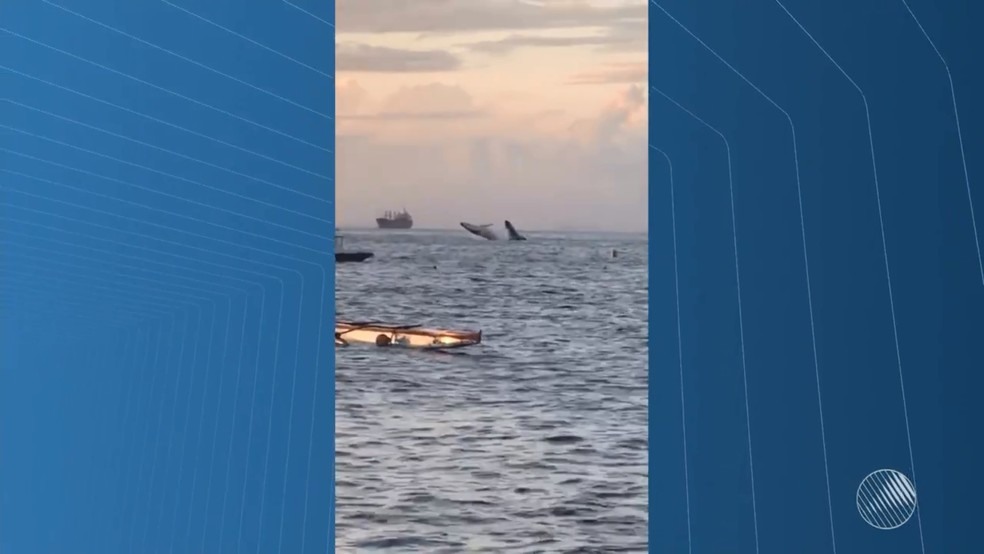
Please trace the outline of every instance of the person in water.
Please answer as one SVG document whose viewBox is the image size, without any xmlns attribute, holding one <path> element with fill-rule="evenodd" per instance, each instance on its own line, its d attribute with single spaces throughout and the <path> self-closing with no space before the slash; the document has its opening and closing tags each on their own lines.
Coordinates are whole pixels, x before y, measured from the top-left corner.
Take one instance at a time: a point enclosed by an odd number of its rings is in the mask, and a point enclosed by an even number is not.
<svg viewBox="0 0 984 554">
<path fill-rule="evenodd" d="M 383 334 L 381 334 L 376 336 L 375 343 L 376 345 L 382 347 L 387 346 L 391 346 L 392 342 L 391 338 Z"/>
</svg>

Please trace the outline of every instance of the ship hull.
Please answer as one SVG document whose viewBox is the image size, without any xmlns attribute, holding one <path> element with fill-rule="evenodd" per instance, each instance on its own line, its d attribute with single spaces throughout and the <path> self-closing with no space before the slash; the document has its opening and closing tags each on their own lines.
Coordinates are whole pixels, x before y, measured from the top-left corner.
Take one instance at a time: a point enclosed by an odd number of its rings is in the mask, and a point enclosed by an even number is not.
<svg viewBox="0 0 984 554">
<path fill-rule="evenodd" d="M 411 229 L 413 225 L 413 222 L 409 220 L 397 220 L 382 218 L 377 218 L 376 221 L 378 228 L 383 229 Z"/>
</svg>

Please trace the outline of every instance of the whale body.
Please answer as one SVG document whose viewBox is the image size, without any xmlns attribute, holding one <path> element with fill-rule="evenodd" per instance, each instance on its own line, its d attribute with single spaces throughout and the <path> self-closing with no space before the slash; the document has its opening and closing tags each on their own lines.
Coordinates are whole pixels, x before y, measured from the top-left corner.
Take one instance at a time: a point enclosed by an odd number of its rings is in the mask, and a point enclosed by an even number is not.
<svg viewBox="0 0 984 554">
<path fill-rule="evenodd" d="M 498 240 L 498 237 L 491 228 L 491 224 L 480 225 L 476 225 L 465 222 L 461 222 L 460 225 L 469 232 L 474 235 L 490 240 Z"/>
</svg>

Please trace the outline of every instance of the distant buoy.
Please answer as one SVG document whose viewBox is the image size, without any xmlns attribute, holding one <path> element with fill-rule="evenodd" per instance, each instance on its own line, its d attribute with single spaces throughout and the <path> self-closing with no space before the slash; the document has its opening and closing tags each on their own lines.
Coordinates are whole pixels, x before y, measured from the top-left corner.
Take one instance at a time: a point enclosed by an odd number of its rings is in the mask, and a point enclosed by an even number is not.
<svg viewBox="0 0 984 554">
<path fill-rule="evenodd" d="M 617 254 L 617 250 L 613 249 L 612 252 L 612 256 L 613 258 L 617 258 L 618 252 Z"/>
</svg>

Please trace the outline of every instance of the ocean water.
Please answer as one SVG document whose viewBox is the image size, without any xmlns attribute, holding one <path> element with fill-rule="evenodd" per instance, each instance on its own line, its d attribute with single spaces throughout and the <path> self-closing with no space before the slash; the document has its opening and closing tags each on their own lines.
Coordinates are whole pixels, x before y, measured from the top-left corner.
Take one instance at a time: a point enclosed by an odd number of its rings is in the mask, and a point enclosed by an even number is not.
<svg viewBox="0 0 984 554">
<path fill-rule="evenodd" d="M 527 233 L 529 242 L 485 241 L 462 231 L 343 231 L 346 250 L 371 250 L 377 256 L 369 262 L 337 265 L 336 308 L 340 318 L 484 330 L 483 344 L 449 354 L 355 345 L 337 350 L 336 433 L 337 552 L 646 552 L 647 538 L 647 243 L 644 235 L 558 234 Z"/>
</svg>

